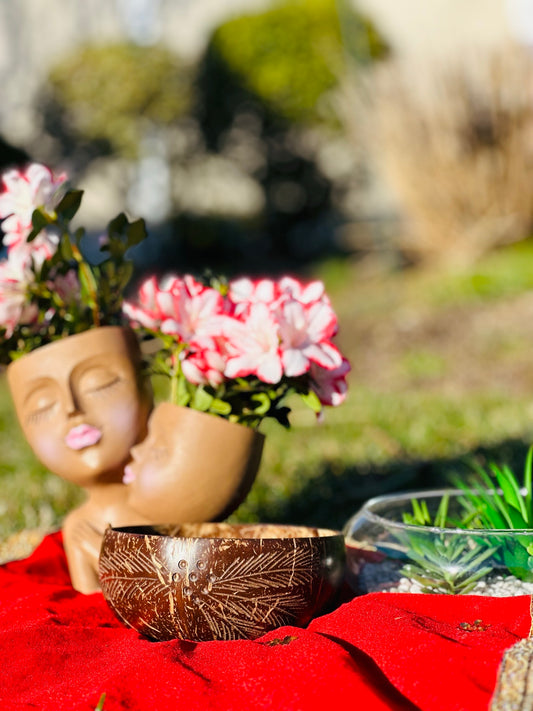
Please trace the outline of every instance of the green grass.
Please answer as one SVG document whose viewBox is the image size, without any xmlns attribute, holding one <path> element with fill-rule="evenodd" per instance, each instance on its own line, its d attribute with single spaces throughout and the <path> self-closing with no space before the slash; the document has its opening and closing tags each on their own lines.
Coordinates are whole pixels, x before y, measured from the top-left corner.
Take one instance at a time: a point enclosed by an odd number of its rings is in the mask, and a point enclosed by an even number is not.
<svg viewBox="0 0 533 711">
<path fill-rule="evenodd" d="M 47 472 L 34 456 L 19 429 L 4 376 L 0 380 L 0 466 L 0 539 L 12 533 L 25 528 L 37 528 L 50 529 L 58 526 L 63 516 L 81 500 L 81 492 L 74 486 Z"/>
<path fill-rule="evenodd" d="M 313 414 L 295 401 L 290 432 L 273 423 L 264 423 L 267 439 L 260 473 L 248 499 L 231 518 L 241 521 L 269 520 L 340 527 L 368 497 L 392 490 L 432 487 L 444 483 L 454 471 L 465 477 L 470 470 L 466 460 L 474 455 L 482 464 L 489 459 L 520 467 L 533 436 L 533 368 L 530 364 L 533 341 L 533 326 L 528 316 L 527 297 L 533 286 L 533 247 L 528 243 L 493 253 L 470 272 L 435 274 L 414 271 L 369 273 L 348 261 L 326 263 L 316 274 L 325 280 L 341 322 L 340 345 L 353 362 L 348 399 L 340 408 L 327 410 L 324 422 L 317 424 Z M 64 514 L 81 500 L 81 491 L 43 470 L 31 453 L 17 426 L 5 382 L 0 376 L 0 538 L 23 528 L 58 526 Z M 501 324 L 498 310 L 501 306 L 518 315 L 512 325 Z M 493 330 L 484 331 L 480 325 L 495 310 Z M 483 320 L 462 328 L 476 312 Z"/>
</svg>

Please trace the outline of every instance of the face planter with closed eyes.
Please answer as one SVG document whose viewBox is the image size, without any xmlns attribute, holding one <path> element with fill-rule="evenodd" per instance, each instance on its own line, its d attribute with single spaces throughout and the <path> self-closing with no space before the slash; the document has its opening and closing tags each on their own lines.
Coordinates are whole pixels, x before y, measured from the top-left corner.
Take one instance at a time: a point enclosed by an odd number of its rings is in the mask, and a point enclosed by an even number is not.
<svg viewBox="0 0 533 711">
<path fill-rule="evenodd" d="M 20 425 L 34 453 L 49 470 L 67 480 L 83 486 L 112 481 L 121 481 L 123 467 L 128 458 L 130 449 L 144 434 L 151 400 L 142 390 L 138 377 L 139 355 L 137 344 L 132 333 L 119 327 L 104 327 L 91 330 L 53 342 L 32 352 L 13 362 L 8 368 L 7 377 Z"/>
<path fill-rule="evenodd" d="M 124 481 L 128 486 L 127 504 L 134 510 L 153 523 L 213 521 L 224 519 L 243 501 L 255 478 L 260 462 L 264 439 L 263 435 L 252 429 L 212 415 L 164 402 L 156 406 L 148 422 L 148 436 L 131 450 L 132 460 L 125 470 Z"/>
</svg>

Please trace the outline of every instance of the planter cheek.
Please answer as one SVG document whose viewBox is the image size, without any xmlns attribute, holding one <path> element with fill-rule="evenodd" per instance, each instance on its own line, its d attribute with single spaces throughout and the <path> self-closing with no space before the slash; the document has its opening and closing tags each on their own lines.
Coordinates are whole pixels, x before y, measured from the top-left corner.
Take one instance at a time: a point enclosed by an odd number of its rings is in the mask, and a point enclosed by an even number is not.
<svg viewBox="0 0 533 711">
<path fill-rule="evenodd" d="M 84 488 L 88 494 L 87 502 L 70 514 L 64 525 L 64 539 L 73 585 L 84 593 L 97 589 L 97 558 L 103 532 L 108 524 L 123 525 L 144 521 L 126 505 L 126 488 L 122 485 L 123 469 L 129 457 L 129 450 L 145 433 L 151 398 L 140 379 L 140 355 L 135 337 L 130 330 L 118 327 L 102 327 L 64 338 L 36 350 L 15 361 L 8 367 L 7 378 L 19 422 L 28 442 L 38 459 L 53 473 Z"/>
</svg>

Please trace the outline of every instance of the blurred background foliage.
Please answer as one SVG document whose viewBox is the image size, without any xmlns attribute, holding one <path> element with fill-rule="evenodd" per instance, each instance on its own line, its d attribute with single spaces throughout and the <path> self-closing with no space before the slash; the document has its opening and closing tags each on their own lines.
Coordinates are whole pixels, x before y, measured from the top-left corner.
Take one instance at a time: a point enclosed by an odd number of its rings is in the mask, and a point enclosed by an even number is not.
<svg viewBox="0 0 533 711">
<path fill-rule="evenodd" d="M 162 46 L 149 47 L 126 43 L 103 45 L 87 45 L 80 48 L 51 69 L 43 103 L 45 126 L 60 142 L 62 151 L 66 156 L 87 142 L 95 142 L 100 150 L 130 159 L 137 158 L 145 123 L 164 127 L 173 123 L 190 110 L 192 99 L 191 77 L 188 69 L 175 53 Z"/>
<path fill-rule="evenodd" d="M 507 461 L 519 470 L 533 430 L 531 347 L 533 306 L 533 115 L 532 52 L 514 42 L 480 54 L 456 53 L 455 62 L 430 69 L 422 62 L 407 66 L 394 39 L 365 8 L 373 3 L 344 0 L 288 0 L 268 3 L 215 24 L 201 52 L 191 58 L 162 41 L 137 42 L 125 35 L 73 43 L 69 51 L 52 53 L 34 102 L 34 137 L 25 141 L 0 140 L 0 166 L 37 159 L 69 172 L 75 184 L 86 189 L 87 210 L 79 219 L 90 228 L 88 251 L 109 218 L 124 208 L 147 218 L 151 237 L 135 254 L 138 278 L 148 272 L 217 270 L 229 275 L 294 273 L 324 279 L 340 320 L 339 344 L 352 362 L 349 399 L 321 424 L 295 406 L 292 432 L 269 429 L 261 475 L 235 519 L 284 521 L 340 526 L 365 498 L 394 489 L 441 485 L 453 470 L 468 476 L 468 459 Z M 50 528 L 81 498 L 80 491 L 46 472 L 34 459 L 16 426 L 4 379 L 0 381 L 0 513 L 0 536 L 22 528 Z M 423 33 L 413 20 L 414 39 Z M 422 6 L 412 3 L 418 21 Z"/>
<path fill-rule="evenodd" d="M 304 124 L 315 123 L 336 118 L 326 97 L 338 84 L 343 71 L 346 57 L 337 5 L 330 0 L 295 0 L 275 6 L 263 14 L 235 18 L 220 26 L 214 33 L 209 48 L 227 68 L 238 76 L 245 87 L 285 120 Z M 360 61 L 381 59 L 388 53 L 388 46 L 375 27 L 367 18 L 351 9 L 343 15 L 349 17 L 347 31 L 351 41 L 352 54 Z"/>
<path fill-rule="evenodd" d="M 280 271 L 339 251 L 336 235 L 342 217 L 332 197 L 334 177 L 325 172 L 317 156 L 331 132 L 341 131 L 330 97 L 342 77 L 346 58 L 335 0 L 288 0 L 259 13 L 229 19 L 214 30 L 203 54 L 194 62 L 186 62 L 162 46 L 140 46 L 130 43 L 82 46 L 52 67 L 40 98 L 45 130 L 53 140 L 54 164 L 68 161 L 80 177 L 96 158 L 107 156 L 128 162 L 130 173 L 143 157 L 143 141 L 153 150 L 154 137 L 162 144 L 161 160 L 169 174 L 167 211 L 154 229 L 154 240 L 138 254 L 144 268 L 159 269 L 211 267 L 228 271 Z M 360 37 L 361 61 L 383 59 L 389 51 L 386 42 L 368 19 L 354 9 L 350 11 L 350 35 Z M 176 180 L 176 173 L 187 172 L 186 180 L 203 181 L 203 192 L 237 191 L 242 205 L 231 212 L 231 198 L 217 201 L 213 194 L 203 199 L 183 195 L 195 191 Z M 225 185 L 220 173 L 234 175 L 233 184 Z"/>
</svg>

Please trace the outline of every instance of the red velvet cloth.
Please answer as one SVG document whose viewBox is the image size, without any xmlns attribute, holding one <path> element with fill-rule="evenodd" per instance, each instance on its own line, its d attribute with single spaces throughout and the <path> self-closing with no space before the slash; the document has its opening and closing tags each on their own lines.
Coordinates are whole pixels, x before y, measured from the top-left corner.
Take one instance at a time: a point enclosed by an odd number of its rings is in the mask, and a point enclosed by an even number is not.
<svg viewBox="0 0 533 711">
<path fill-rule="evenodd" d="M 93 711 L 105 691 L 104 711 L 168 711 L 178 709 L 301 711 L 305 709 L 340 709 L 349 706 L 367 711 L 390 709 L 397 711 L 486 711 L 496 682 L 497 671 L 504 650 L 528 635 L 530 627 L 530 597 L 500 598 L 434 596 L 384 593 L 361 596 L 341 605 L 335 612 L 315 619 L 306 629 L 283 627 L 255 641 L 213 642 L 151 642 L 119 624 L 100 593 L 87 596 L 76 593 L 70 585 L 60 534 L 48 536 L 30 558 L 0 566 L 0 705 L 4 710 Z"/>
</svg>

